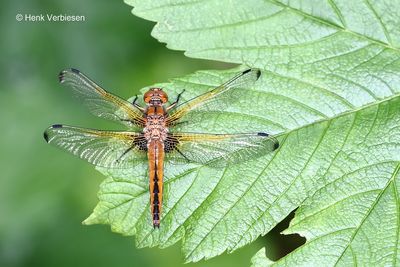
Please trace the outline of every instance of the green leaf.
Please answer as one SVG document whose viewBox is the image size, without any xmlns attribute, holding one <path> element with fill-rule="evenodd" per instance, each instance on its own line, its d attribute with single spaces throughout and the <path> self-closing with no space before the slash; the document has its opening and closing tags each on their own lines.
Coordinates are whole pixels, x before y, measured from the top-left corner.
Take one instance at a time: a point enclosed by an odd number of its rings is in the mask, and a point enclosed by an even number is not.
<svg viewBox="0 0 400 267">
<path fill-rule="evenodd" d="M 108 177 L 102 184 L 99 194 L 100 202 L 85 223 L 109 223 L 114 231 L 127 235 L 135 235 L 138 246 L 154 246 L 167 247 L 182 239 L 182 249 L 187 261 L 196 261 L 236 250 L 265 234 L 297 207 L 296 215 L 286 233 L 299 233 L 307 238 L 306 244 L 276 263 L 286 265 L 332 264 L 395 265 L 399 259 L 398 246 L 400 213 L 398 175 L 400 156 L 400 63 L 399 59 L 400 29 L 400 5 L 395 1 L 282 1 L 260 0 L 238 1 L 227 0 L 193 1 L 142 1 L 128 0 L 135 15 L 157 22 L 152 34 L 170 48 L 182 50 L 189 56 L 244 64 L 261 69 L 263 74 L 254 87 L 243 90 L 242 98 L 221 113 L 209 112 L 207 119 L 199 124 L 181 126 L 184 131 L 231 132 L 266 131 L 277 135 L 282 146 L 274 153 L 253 161 L 222 169 L 196 165 L 180 166 L 166 166 L 165 199 L 161 229 L 153 230 L 151 225 L 145 164 L 124 172 L 102 170 Z M 162 85 L 172 98 L 185 88 L 184 98 L 188 99 L 221 83 L 240 70 L 236 69 L 224 72 L 204 71 Z M 255 266 L 272 264 L 261 250 L 252 260 Z"/>
</svg>

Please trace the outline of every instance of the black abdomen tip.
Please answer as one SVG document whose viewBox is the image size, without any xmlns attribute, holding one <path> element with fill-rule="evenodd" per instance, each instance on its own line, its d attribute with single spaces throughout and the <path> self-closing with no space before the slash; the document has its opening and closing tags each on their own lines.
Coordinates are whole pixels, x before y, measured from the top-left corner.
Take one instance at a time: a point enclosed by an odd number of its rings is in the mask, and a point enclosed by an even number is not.
<svg viewBox="0 0 400 267">
<path fill-rule="evenodd" d="M 260 132 L 259 131 L 258 136 L 263 136 L 267 137 L 270 135 L 268 133 Z"/>
<path fill-rule="evenodd" d="M 153 216 L 153 227 L 155 228 L 159 228 L 160 226 L 160 218 L 158 213 L 154 213 Z"/>
<path fill-rule="evenodd" d="M 260 77 L 261 73 L 262 72 L 258 69 L 257 68 L 256 73 L 257 79 Z"/>
</svg>

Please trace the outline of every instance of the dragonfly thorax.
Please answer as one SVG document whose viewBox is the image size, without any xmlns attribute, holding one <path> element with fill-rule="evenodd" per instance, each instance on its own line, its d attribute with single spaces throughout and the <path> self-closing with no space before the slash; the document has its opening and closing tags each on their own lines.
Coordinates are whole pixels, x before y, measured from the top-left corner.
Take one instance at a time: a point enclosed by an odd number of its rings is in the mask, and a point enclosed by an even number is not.
<svg viewBox="0 0 400 267">
<path fill-rule="evenodd" d="M 162 141 L 165 140 L 168 132 L 168 128 L 166 126 L 165 120 L 165 116 L 163 115 L 156 114 L 152 114 L 147 116 L 146 126 L 143 130 L 144 135 L 146 139 L 146 140 L 150 141 L 151 140 L 158 140 Z"/>
</svg>

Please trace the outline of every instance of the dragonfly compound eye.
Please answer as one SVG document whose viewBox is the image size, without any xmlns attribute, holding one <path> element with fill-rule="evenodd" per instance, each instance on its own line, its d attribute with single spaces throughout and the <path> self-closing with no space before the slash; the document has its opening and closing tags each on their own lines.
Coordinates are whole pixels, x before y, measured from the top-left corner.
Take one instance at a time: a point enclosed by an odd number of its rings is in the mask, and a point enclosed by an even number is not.
<svg viewBox="0 0 400 267">
<path fill-rule="evenodd" d="M 144 94 L 144 100 L 146 103 L 150 103 L 152 101 L 162 101 L 160 102 L 165 103 L 168 101 L 168 97 L 166 93 L 160 88 L 152 88 Z"/>
</svg>

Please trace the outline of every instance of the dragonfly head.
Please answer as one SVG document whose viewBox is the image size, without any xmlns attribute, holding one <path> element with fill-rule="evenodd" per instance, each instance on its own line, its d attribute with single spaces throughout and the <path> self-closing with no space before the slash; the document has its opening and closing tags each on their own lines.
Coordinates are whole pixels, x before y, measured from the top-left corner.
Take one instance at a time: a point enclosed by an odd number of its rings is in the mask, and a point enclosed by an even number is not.
<svg viewBox="0 0 400 267">
<path fill-rule="evenodd" d="M 166 93 L 160 88 L 150 88 L 144 95 L 144 102 L 150 104 L 156 104 L 158 103 L 163 104 L 167 102 L 168 101 L 168 97 Z"/>
</svg>

